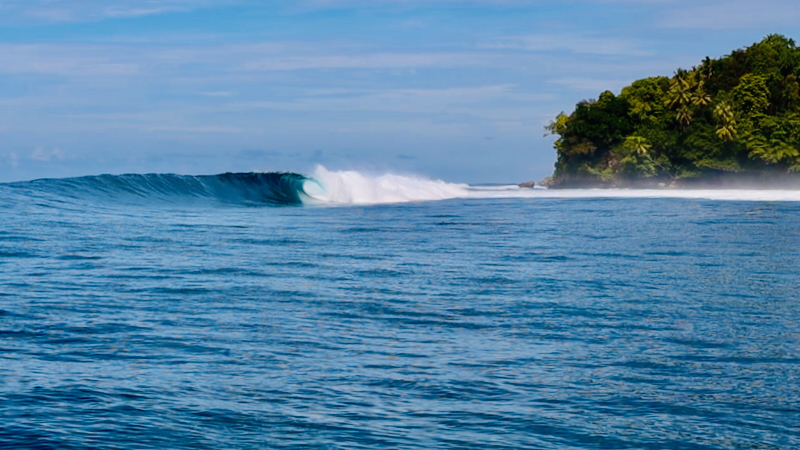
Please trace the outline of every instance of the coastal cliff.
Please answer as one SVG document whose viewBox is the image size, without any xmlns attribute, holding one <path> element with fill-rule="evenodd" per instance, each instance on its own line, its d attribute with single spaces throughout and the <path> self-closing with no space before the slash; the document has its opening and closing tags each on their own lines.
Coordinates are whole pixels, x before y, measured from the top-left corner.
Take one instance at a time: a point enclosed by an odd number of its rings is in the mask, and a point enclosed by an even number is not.
<svg viewBox="0 0 800 450">
<path fill-rule="evenodd" d="M 636 81 L 616 95 L 608 90 L 594 100 L 582 100 L 569 115 L 561 113 L 546 127 L 548 133 L 559 136 L 554 145 L 558 156 L 550 188 L 588 187 L 660 187 L 711 186 L 722 183 L 759 184 L 763 182 L 787 182 L 800 186 L 800 52 L 793 40 L 779 35 L 770 35 L 760 42 L 718 59 L 707 58 L 690 70 L 678 69 L 672 77 L 653 77 Z"/>
</svg>

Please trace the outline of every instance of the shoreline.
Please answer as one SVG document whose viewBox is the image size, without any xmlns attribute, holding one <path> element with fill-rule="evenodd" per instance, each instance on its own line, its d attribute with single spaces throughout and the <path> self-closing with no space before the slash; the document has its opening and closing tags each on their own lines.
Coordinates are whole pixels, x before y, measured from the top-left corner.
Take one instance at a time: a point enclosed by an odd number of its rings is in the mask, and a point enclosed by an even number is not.
<svg viewBox="0 0 800 450">
<path fill-rule="evenodd" d="M 680 178 L 676 179 L 666 178 L 599 180 L 564 177 L 560 179 L 555 177 L 543 180 L 535 185 L 546 187 L 550 189 L 637 189 L 660 190 L 696 189 L 709 190 L 729 190 L 733 189 L 748 190 L 800 190 L 800 174 L 762 174 L 721 175 L 692 178 Z"/>
</svg>

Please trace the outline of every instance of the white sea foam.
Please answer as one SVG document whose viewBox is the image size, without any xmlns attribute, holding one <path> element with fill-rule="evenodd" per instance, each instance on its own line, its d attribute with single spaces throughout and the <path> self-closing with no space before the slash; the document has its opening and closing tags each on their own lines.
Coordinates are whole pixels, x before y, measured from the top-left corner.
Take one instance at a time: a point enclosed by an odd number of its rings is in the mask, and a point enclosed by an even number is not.
<svg viewBox="0 0 800 450">
<path fill-rule="evenodd" d="M 311 182 L 307 182 L 304 188 L 309 195 L 315 200 L 326 203 L 345 204 L 374 204 L 440 200 L 465 197 L 469 196 L 469 186 L 465 184 L 458 184 L 418 177 L 389 174 L 384 174 L 376 176 L 369 176 L 356 171 L 330 171 L 322 166 L 317 166 L 313 177 L 321 186 Z"/>
<path fill-rule="evenodd" d="M 354 171 L 331 171 L 322 166 L 317 166 L 312 178 L 318 182 L 308 181 L 304 188 L 314 202 L 333 204 L 383 204 L 443 200 L 460 198 L 660 198 L 706 199 L 711 200 L 744 201 L 800 201 L 800 190 L 707 189 L 703 190 L 681 189 L 581 189 L 556 190 L 520 188 L 516 185 L 498 186 L 472 186 L 465 184 L 452 183 L 416 176 L 399 175 L 389 173 L 373 176 Z"/>
</svg>

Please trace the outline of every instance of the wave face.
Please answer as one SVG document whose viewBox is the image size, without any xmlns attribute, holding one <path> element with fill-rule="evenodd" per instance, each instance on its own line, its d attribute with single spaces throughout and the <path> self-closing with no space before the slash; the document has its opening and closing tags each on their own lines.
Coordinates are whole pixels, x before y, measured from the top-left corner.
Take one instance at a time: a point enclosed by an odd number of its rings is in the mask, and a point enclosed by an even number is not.
<svg viewBox="0 0 800 450">
<path fill-rule="evenodd" d="M 283 206 L 303 204 L 304 193 L 303 186 L 308 178 L 300 174 L 284 172 L 272 173 L 226 173 L 218 175 L 198 176 L 188 176 L 169 174 L 142 174 L 106 175 L 61 179 L 44 179 L 8 185 L 25 190 L 48 193 L 70 198 L 98 197 L 114 201 L 133 202 L 148 201 L 152 200 L 183 203 L 195 201 L 210 200 L 227 204 L 248 205 L 270 205 Z"/>
</svg>

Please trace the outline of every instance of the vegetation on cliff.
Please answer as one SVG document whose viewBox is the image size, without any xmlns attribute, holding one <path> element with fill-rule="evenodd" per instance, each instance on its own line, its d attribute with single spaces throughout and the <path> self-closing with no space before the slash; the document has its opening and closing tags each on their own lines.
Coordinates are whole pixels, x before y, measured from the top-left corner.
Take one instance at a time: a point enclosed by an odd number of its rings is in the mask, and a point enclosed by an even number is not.
<svg viewBox="0 0 800 450">
<path fill-rule="evenodd" d="M 746 174 L 786 174 L 800 169 L 800 50 L 791 39 L 778 35 L 770 35 L 760 42 L 719 59 L 707 58 L 690 70 L 678 69 L 672 77 L 654 77 L 636 81 L 616 95 L 608 91 L 602 93 L 597 100 L 581 101 L 570 115 L 560 114 L 546 129 L 559 137 L 555 144 L 558 155 L 554 177 L 555 185 L 594 184 L 703 178 L 727 173 Z"/>
</svg>

